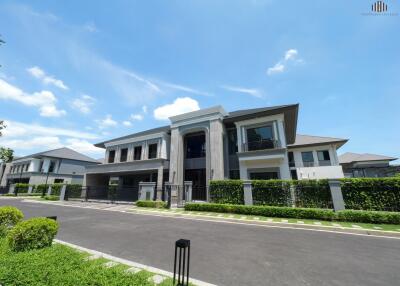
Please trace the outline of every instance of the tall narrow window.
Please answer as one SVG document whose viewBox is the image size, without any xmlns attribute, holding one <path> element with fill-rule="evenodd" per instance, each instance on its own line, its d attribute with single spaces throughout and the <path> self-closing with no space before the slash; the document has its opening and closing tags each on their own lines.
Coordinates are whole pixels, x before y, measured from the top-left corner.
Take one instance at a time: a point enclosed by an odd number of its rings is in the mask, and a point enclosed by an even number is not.
<svg viewBox="0 0 400 286">
<path fill-rule="evenodd" d="M 48 171 L 49 173 L 53 173 L 55 168 L 55 161 L 50 161 L 49 170 Z"/>
<path fill-rule="evenodd" d="M 237 132 L 237 130 L 235 129 L 231 129 L 227 131 L 228 143 L 228 151 L 229 155 L 232 155 L 237 153 L 238 151 Z"/>
<path fill-rule="evenodd" d="M 115 150 L 110 150 L 109 153 L 108 159 L 108 163 L 114 163 L 115 157 Z"/>
<path fill-rule="evenodd" d="M 148 159 L 152 159 L 157 158 L 157 143 L 153 144 L 149 144 L 148 149 Z"/>
<path fill-rule="evenodd" d="M 39 166 L 39 172 L 43 172 L 44 171 L 43 168 L 43 162 L 41 159 Z"/>
<path fill-rule="evenodd" d="M 121 148 L 120 161 L 121 162 L 125 162 L 127 161 L 128 149 L 129 148 L 123 148 L 122 150 Z"/>
<path fill-rule="evenodd" d="M 26 166 L 26 167 L 25 171 L 28 172 L 29 167 L 30 163 L 29 162 Z"/>
<path fill-rule="evenodd" d="M 313 167 L 314 165 L 314 161 L 313 152 L 311 151 L 306 151 L 308 152 L 304 152 L 300 153 L 302 154 L 302 159 L 304 167 Z"/>
<path fill-rule="evenodd" d="M 142 146 L 136 146 L 134 149 L 134 160 L 141 160 L 142 148 Z"/>
<path fill-rule="evenodd" d="M 288 152 L 288 155 L 289 167 L 295 167 L 295 163 L 294 156 L 293 152 Z"/>
</svg>

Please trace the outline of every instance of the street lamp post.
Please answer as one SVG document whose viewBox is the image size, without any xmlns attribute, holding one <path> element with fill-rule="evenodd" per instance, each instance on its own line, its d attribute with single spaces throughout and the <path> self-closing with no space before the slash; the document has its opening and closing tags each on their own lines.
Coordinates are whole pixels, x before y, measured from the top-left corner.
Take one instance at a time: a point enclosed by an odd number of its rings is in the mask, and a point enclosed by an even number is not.
<svg viewBox="0 0 400 286">
<path fill-rule="evenodd" d="M 42 192 L 42 197 L 46 196 L 45 195 L 45 193 L 47 188 L 47 184 L 49 175 L 49 171 L 48 169 L 45 183 L 45 186 Z"/>
</svg>

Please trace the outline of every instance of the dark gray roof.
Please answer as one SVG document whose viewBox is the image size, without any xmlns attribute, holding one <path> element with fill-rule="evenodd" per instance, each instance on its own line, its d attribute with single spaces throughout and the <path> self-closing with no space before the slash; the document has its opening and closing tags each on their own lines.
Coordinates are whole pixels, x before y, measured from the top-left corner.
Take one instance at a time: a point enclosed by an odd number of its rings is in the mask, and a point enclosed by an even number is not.
<svg viewBox="0 0 400 286">
<path fill-rule="evenodd" d="M 110 142 L 122 140 L 136 137 L 141 136 L 152 134 L 152 133 L 167 132 L 170 130 L 170 126 L 168 125 L 166 126 L 164 126 L 151 129 L 135 133 L 120 137 L 112 139 L 102 142 L 94 144 L 94 146 L 102 148 L 105 148 L 105 144 Z"/>
<path fill-rule="evenodd" d="M 66 147 L 62 147 L 57 149 L 46 151 L 41 152 L 26 156 L 22 157 L 20 157 L 16 160 L 19 160 L 27 158 L 34 158 L 49 157 L 66 159 L 89 162 L 98 163 L 98 161 L 81 153 L 75 151 L 71 149 Z"/>
<path fill-rule="evenodd" d="M 348 140 L 348 139 L 337 138 L 329 137 L 316 136 L 306 135 L 297 134 L 295 142 L 292 144 L 288 144 L 289 149 L 290 148 L 306 146 L 314 146 L 328 144 L 332 144 L 336 143 L 338 145 L 337 149 L 338 148 L 345 144 Z"/>
<path fill-rule="evenodd" d="M 347 152 L 339 156 L 339 163 L 342 164 L 357 162 L 376 161 L 392 161 L 397 159 L 398 158 L 374 154 L 370 154 L 366 153 L 362 154 L 356 153 Z"/>
<path fill-rule="evenodd" d="M 297 104 L 293 104 L 289 105 L 285 105 L 266 107 L 260 108 L 246 109 L 229 112 L 228 117 L 227 115 L 226 119 L 229 119 L 243 116 L 254 115 L 254 114 L 266 112 L 289 107 L 294 107 L 299 105 Z"/>
</svg>

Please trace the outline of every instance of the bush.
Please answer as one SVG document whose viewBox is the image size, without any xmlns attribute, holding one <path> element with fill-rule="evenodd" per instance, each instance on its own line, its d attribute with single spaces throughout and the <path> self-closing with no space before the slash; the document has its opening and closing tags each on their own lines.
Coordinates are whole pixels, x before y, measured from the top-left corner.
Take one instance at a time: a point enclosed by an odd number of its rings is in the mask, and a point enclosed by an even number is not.
<svg viewBox="0 0 400 286">
<path fill-rule="evenodd" d="M 45 247 L 51 246 L 53 240 L 58 230 L 58 223 L 52 219 L 44 218 L 33 218 L 19 223 L 12 229 L 11 229 L 7 235 L 7 241 L 9 246 L 11 250 L 16 251 L 21 251 L 44 248 Z"/>
<path fill-rule="evenodd" d="M 256 205 L 284 206 L 291 206 L 292 202 L 290 190 L 291 184 L 290 186 L 290 181 L 284 180 L 252 180 L 252 190 L 253 204 Z"/>
<path fill-rule="evenodd" d="M 192 211 L 218 212 L 221 213 L 230 213 L 271 217 L 306 219 L 311 219 L 333 221 L 332 220 L 350 222 L 371 223 L 380 224 L 400 224 L 400 213 L 392 212 L 363 211 L 351 210 L 346 210 L 335 212 L 333 210 L 325 209 L 303 208 L 278 207 L 262 206 L 229 205 L 228 204 L 189 203 L 185 205 L 185 210 Z"/>
<path fill-rule="evenodd" d="M 61 189 L 64 184 L 56 183 L 51 185 L 52 189 L 51 191 L 51 195 L 59 196 L 61 192 Z"/>
<path fill-rule="evenodd" d="M 42 194 L 44 192 L 46 194 L 48 190 L 48 186 L 50 185 L 46 184 L 48 185 L 44 184 L 38 184 L 37 186 L 36 184 L 34 191 L 35 193 L 39 193 Z"/>
<path fill-rule="evenodd" d="M 295 203 L 296 207 L 315 208 L 333 208 L 333 204 L 331 196 L 330 188 L 327 180 L 292 180 L 295 190 Z"/>
<path fill-rule="evenodd" d="M 400 178 L 351 178 L 347 179 L 342 179 L 341 184 L 342 192 L 345 203 L 346 209 L 363 210 L 390 211 L 400 211 Z"/>
<path fill-rule="evenodd" d="M 53 195 L 48 195 L 44 196 L 45 201 L 46 200 L 53 201 L 58 201 L 60 199 L 59 196 Z"/>
<path fill-rule="evenodd" d="M 203 204 L 190 203 L 185 205 L 185 210 L 192 211 L 204 211 L 224 213 L 230 213 L 261 216 L 274 217 L 287 218 L 310 219 L 333 220 L 335 216 L 334 210 L 323 209 L 301 208 L 284 207 L 262 206 L 231 205 L 201 203 Z"/>
<path fill-rule="evenodd" d="M 66 193 L 68 196 L 68 198 L 81 198 L 82 189 L 82 185 L 80 184 L 68 184 L 66 187 Z"/>
<path fill-rule="evenodd" d="M 238 204 L 244 204 L 243 183 L 241 180 L 217 180 L 213 181 L 210 181 L 209 191 L 210 195 L 210 201 L 214 203 Z"/>
<path fill-rule="evenodd" d="M 15 192 L 19 194 L 20 193 L 27 193 L 29 189 L 29 187 L 30 185 L 26 183 L 19 183 L 15 184 Z"/>
<path fill-rule="evenodd" d="M 167 207 L 167 203 L 163 201 L 147 201 L 141 200 L 143 201 L 138 201 L 136 202 L 136 206 L 141 207 L 158 208 L 165 208 Z"/>
<path fill-rule="evenodd" d="M 18 209 L 14 207 L 10 206 L 3 206 L 5 207 L 0 207 L 0 237 L 4 237 L 8 232 L 10 228 L 11 228 L 23 219 L 23 213 Z"/>
</svg>

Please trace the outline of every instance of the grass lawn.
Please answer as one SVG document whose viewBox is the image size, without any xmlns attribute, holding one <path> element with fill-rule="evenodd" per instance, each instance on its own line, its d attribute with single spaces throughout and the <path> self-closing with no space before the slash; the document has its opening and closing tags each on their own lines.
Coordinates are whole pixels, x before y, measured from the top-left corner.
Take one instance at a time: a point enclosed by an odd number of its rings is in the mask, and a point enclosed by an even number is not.
<svg viewBox="0 0 400 286">
<path fill-rule="evenodd" d="M 121 264 L 108 268 L 103 265 L 107 260 L 102 258 L 88 261 L 84 259 L 90 254 L 79 252 L 67 246 L 56 244 L 48 248 L 17 253 L 10 251 L 4 238 L 0 238 L 0 285 L 32 285 L 39 286 L 52 285 L 57 286 L 61 285 L 66 286 L 89 285 L 98 286 L 105 285 L 109 286 L 140 285 L 155 285 L 147 280 L 155 274 L 145 271 L 140 271 L 135 274 L 125 272 L 129 267 Z M 163 281 L 160 285 L 164 286 L 168 285 L 172 285 L 172 279 L 168 279 Z"/>
<path fill-rule="evenodd" d="M 298 219 L 284 218 L 268 217 L 247 215 L 243 215 L 228 213 L 207 212 L 195 211 L 186 211 L 183 209 L 166 209 L 144 208 L 137 207 L 133 209 L 144 211 L 149 210 L 157 210 L 161 212 L 169 213 L 173 213 L 193 215 L 198 215 L 210 217 L 221 218 L 228 218 L 241 219 L 247 221 L 260 221 L 281 222 L 285 222 L 289 223 L 298 224 L 299 221 L 309 225 L 316 225 L 320 223 L 323 226 L 332 226 L 339 225 L 342 227 L 354 228 L 354 225 L 361 227 L 363 229 L 371 230 L 390 231 L 395 231 L 400 232 L 400 225 L 384 224 L 377 224 L 357 223 L 347 222 L 333 221 L 329 221 L 306 219 Z"/>
</svg>

